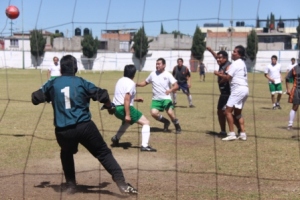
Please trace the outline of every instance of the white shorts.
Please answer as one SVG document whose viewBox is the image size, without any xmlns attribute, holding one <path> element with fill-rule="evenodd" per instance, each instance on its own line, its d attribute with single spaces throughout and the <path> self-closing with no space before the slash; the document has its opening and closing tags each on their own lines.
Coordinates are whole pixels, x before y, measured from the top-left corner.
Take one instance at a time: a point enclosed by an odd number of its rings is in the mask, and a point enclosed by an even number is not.
<svg viewBox="0 0 300 200">
<path fill-rule="evenodd" d="M 236 88 L 231 92 L 231 93 L 227 102 L 226 106 L 229 107 L 234 107 L 238 109 L 242 109 L 247 99 L 249 92 L 249 90 L 247 86 L 240 86 Z"/>
</svg>

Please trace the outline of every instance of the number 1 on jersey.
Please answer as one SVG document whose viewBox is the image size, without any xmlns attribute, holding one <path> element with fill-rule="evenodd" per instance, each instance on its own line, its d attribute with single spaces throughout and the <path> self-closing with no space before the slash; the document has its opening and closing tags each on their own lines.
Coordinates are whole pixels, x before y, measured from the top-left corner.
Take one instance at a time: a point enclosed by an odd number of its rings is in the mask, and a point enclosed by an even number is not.
<svg viewBox="0 0 300 200">
<path fill-rule="evenodd" d="M 62 89 L 61 88 L 61 93 L 64 93 L 65 107 L 66 109 L 70 109 L 71 108 L 70 97 L 70 89 L 68 86 L 66 87 Z"/>
</svg>

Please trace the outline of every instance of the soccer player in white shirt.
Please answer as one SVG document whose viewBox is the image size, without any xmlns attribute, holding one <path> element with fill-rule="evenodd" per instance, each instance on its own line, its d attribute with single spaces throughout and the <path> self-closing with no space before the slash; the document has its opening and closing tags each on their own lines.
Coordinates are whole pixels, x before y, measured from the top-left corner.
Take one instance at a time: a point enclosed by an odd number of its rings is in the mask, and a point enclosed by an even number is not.
<svg viewBox="0 0 300 200">
<path fill-rule="evenodd" d="M 247 68 L 244 61 L 245 59 L 245 47 L 239 45 L 234 48 L 232 55 L 233 62 L 225 74 L 221 72 L 215 71 L 214 74 L 222 78 L 221 82 L 230 80 L 231 93 L 227 102 L 226 106 L 225 113 L 229 128 L 229 132 L 226 137 L 221 140 L 225 141 L 229 141 L 237 139 L 236 135 L 234 131 L 234 122 L 233 115 L 237 119 L 240 125 L 240 131 L 241 129 L 240 136 L 237 138 L 246 142 L 247 138 L 245 131 L 244 123 L 244 119 L 242 116 L 242 110 L 245 103 L 247 99 L 249 93 L 247 75 Z M 231 114 L 234 113 L 234 115 Z"/>
<path fill-rule="evenodd" d="M 141 147 L 141 151 L 154 152 L 157 150 L 148 145 L 150 137 L 150 123 L 148 119 L 138 110 L 133 106 L 133 102 L 143 102 L 143 98 L 135 98 L 136 92 L 136 84 L 132 79 L 134 78 L 136 71 L 135 65 L 126 65 L 124 69 L 124 77 L 120 78 L 116 84 L 113 102 L 116 106 L 116 110 L 114 114 L 118 119 L 122 120 L 122 123 L 116 135 L 111 138 L 114 146 L 119 146 L 119 141 L 121 137 L 125 132 L 130 125 L 134 123 L 138 123 L 138 124 L 142 125 L 141 135 L 142 141 Z"/>
<path fill-rule="evenodd" d="M 159 58 L 156 62 L 156 71 L 151 72 L 151 73 L 146 79 L 146 80 L 136 84 L 137 87 L 143 87 L 151 83 L 152 85 L 152 90 L 153 94 L 151 108 L 151 114 L 153 118 L 163 123 L 164 123 L 164 132 L 167 132 L 170 124 L 170 121 L 162 116 L 160 113 L 165 110 L 173 123 L 176 129 L 176 134 L 181 134 L 181 128 L 173 110 L 174 108 L 170 94 L 178 89 L 177 81 L 170 72 L 165 71 L 166 62 L 164 58 Z M 172 86 L 170 89 L 170 85 Z"/>
<path fill-rule="evenodd" d="M 48 70 L 47 76 L 48 77 L 46 78 L 51 80 L 59 76 L 61 76 L 60 67 L 59 62 L 58 64 L 59 60 L 58 57 L 54 56 L 56 57 L 53 57 L 53 65 L 50 66 Z"/>
<path fill-rule="evenodd" d="M 281 73 L 281 66 L 278 62 L 277 64 L 277 56 L 275 55 L 274 54 L 271 58 L 271 64 L 269 64 L 265 70 L 265 76 L 269 81 L 269 87 L 271 94 L 271 98 L 273 105 L 273 110 L 278 109 L 276 108 L 281 109 L 280 102 L 279 104 L 282 94 Z M 277 92 L 277 102 L 275 99 L 275 95 Z"/>
</svg>

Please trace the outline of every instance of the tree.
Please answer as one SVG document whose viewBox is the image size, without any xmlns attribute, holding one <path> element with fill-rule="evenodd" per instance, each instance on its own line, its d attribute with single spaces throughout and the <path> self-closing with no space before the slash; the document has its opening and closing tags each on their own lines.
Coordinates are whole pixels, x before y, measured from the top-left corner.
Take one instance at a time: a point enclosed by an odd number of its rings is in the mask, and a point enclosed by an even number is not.
<svg viewBox="0 0 300 200">
<path fill-rule="evenodd" d="M 82 49 L 83 55 L 87 57 L 88 58 L 92 58 L 97 52 L 99 44 L 98 38 L 94 39 L 92 35 L 93 34 L 86 34 L 85 36 L 84 34 L 83 40 L 81 42 Z"/>
<path fill-rule="evenodd" d="M 59 30 L 55 30 L 55 33 L 50 36 L 51 37 L 50 40 L 52 47 L 53 45 L 53 43 L 54 39 L 60 37 L 64 37 L 64 35 L 61 31 L 60 33 Z"/>
<path fill-rule="evenodd" d="M 133 47 L 135 57 L 139 59 L 141 64 L 142 59 L 147 55 L 148 51 L 149 45 L 153 40 L 154 39 L 148 40 L 148 38 L 145 32 L 144 27 L 141 27 L 138 31 L 134 36 L 133 41 L 134 43 L 132 49 Z"/>
<path fill-rule="evenodd" d="M 40 30 L 35 29 L 31 31 L 30 38 L 30 47 L 32 56 L 34 56 L 36 61 L 38 67 L 38 59 L 42 56 L 44 55 L 44 51 L 46 43 L 46 38 L 44 38 L 41 30 Z"/>
<path fill-rule="evenodd" d="M 247 44 L 246 53 L 249 58 L 252 62 L 257 59 L 256 58 L 256 57 L 258 49 L 258 38 L 255 30 L 253 29 L 247 37 Z"/>
<path fill-rule="evenodd" d="M 256 23 L 256 28 L 260 28 L 260 23 L 259 16 L 257 16 Z"/>
<path fill-rule="evenodd" d="M 204 60 L 203 59 L 203 55 L 206 48 L 205 37 L 198 25 L 197 25 L 194 33 L 192 45 L 191 49 L 191 53 L 194 58 L 200 61 Z"/>
<path fill-rule="evenodd" d="M 161 22 L 161 27 L 160 34 L 168 34 L 164 29 L 163 24 Z"/>
<path fill-rule="evenodd" d="M 81 40 L 82 51 L 84 56 L 88 58 L 87 60 L 88 62 L 88 67 L 86 68 L 90 69 L 92 68 L 91 66 L 91 62 L 93 62 L 93 58 L 97 52 L 99 45 L 99 41 L 97 37 L 94 39 L 91 32 L 88 34 L 84 35 L 82 42 Z"/>
<path fill-rule="evenodd" d="M 297 49 L 300 49 L 300 17 L 298 17 L 298 25 L 296 29 L 297 31 Z M 300 57 L 300 51 L 299 53 L 299 59 Z"/>
<path fill-rule="evenodd" d="M 271 13 L 270 16 L 270 30 L 274 30 L 275 28 L 275 17 L 273 13 Z"/>
<path fill-rule="evenodd" d="M 270 27 L 269 16 L 267 16 L 267 17 L 266 24 L 266 28 L 270 28 L 269 25 Z"/>
</svg>

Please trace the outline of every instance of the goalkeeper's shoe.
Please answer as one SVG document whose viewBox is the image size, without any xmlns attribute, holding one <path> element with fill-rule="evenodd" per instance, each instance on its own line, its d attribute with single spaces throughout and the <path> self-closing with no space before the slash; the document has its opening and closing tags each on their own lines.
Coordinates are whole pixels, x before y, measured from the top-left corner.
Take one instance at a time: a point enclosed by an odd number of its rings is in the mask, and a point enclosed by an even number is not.
<svg viewBox="0 0 300 200">
<path fill-rule="evenodd" d="M 116 135 L 112 137 L 111 140 L 113 144 L 111 145 L 116 147 L 119 146 L 119 139 L 117 139 Z"/>
<path fill-rule="evenodd" d="M 117 182 L 117 185 L 121 193 L 126 194 L 136 194 L 138 193 L 137 189 L 136 189 L 128 183 L 123 182 L 119 182 L 118 184 Z"/>
</svg>

